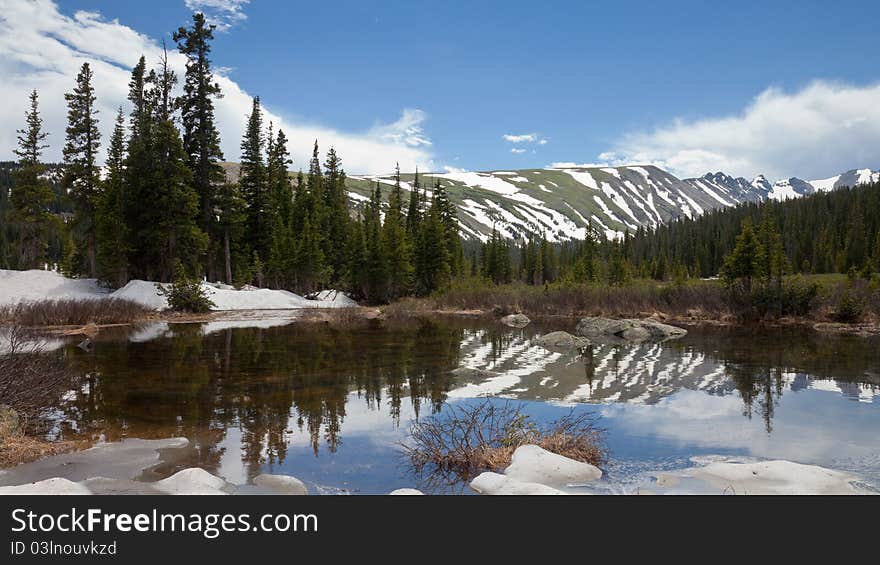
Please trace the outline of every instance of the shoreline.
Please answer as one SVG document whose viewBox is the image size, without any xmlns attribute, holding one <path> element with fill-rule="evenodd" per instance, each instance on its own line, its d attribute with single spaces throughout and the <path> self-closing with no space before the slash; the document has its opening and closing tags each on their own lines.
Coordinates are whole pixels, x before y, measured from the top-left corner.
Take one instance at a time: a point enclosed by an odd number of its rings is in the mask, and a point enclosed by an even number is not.
<svg viewBox="0 0 880 565">
<path fill-rule="evenodd" d="M 430 308 L 413 308 L 402 310 L 394 304 L 383 306 L 357 306 L 331 309 L 321 308 L 220 310 L 205 313 L 177 313 L 169 311 L 158 311 L 144 318 L 125 322 L 99 324 L 30 326 L 26 328 L 59 337 L 76 336 L 94 337 L 101 330 L 112 328 L 122 328 L 154 323 L 181 324 L 223 322 L 239 322 L 277 320 L 287 320 L 291 323 L 320 323 L 334 325 L 350 324 L 368 321 L 391 322 L 430 316 L 438 316 L 454 318 L 473 318 L 497 321 L 504 316 L 496 311 L 483 309 Z M 741 321 L 726 315 L 720 318 L 706 317 L 686 317 L 666 314 L 662 312 L 642 312 L 635 316 L 605 316 L 615 319 L 629 318 L 654 320 L 665 323 L 678 324 L 690 327 L 709 327 L 751 329 L 795 328 L 812 330 L 820 333 L 866 337 L 880 335 L 880 322 L 874 320 L 850 323 L 804 317 L 787 317 L 771 320 Z M 593 313 L 575 312 L 564 314 L 537 314 L 521 312 L 537 321 L 548 322 L 556 321 L 573 322 L 585 317 L 603 315 Z M 0 326 L 16 324 L 7 322 Z"/>
</svg>

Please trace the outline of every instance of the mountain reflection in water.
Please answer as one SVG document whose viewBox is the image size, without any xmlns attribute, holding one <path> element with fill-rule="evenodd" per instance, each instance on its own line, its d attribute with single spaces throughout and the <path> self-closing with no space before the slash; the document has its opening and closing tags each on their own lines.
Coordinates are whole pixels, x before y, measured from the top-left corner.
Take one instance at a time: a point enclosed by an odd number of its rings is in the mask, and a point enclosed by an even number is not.
<svg viewBox="0 0 880 565">
<path fill-rule="evenodd" d="M 665 447 L 663 437 L 648 448 L 612 430 L 616 419 L 632 436 L 648 432 L 634 427 L 636 406 L 650 407 L 653 418 L 669 413 L 668 399 L 738 398 L 743 417 L 760 422 L 766 433 L 773 434 L 775 421 L 786 416 L 784 398 L 799 391 L 817 390 L 870 404 L 869 420 L 880 423 L 880 403 L 873 401 L 880 390 L 880 340 L 781 330 L 762 332 L 697 328 L 682 340 L 628 346 L 595 344 L 583 350 L 564 353 L 545 350 L 533 341 L 541 333 L 559 328 L 533 324 L 522 331 L 475 320 L 441 320 L 338 329 L 322 325 L 265 323 L 262 327 L 237 327 L 244 324 L 155 324 L 132 333 L 101 336 L 89 352 L 69 344 L 61 352 L 83 377 L 77 387 L 64 395 L 50 415 L 56 438 L 114 441 L 125 437 L 153 438 L 183 436 L 193 442 L 192 456 L 181 465 L 196 465 L 243 483 L 262 472 L 286 472 L 302 478 L 320 491 L 383 492 L 413 483 L 399 460 L 398 442 L 405 441 L 409 422 L 441 410 L 445 402 L 487 395 L 522 400 L 549 418 L 570 407 L 632 406 L 631 412 L 608 410 L 612 453 L 686 456 L 709 448 Z M 481 369 L 463 377 L 450 373 L 456 367 Z M 717 445 L 715 451 L 743 450 L 743 446 Z"/>
</svg>

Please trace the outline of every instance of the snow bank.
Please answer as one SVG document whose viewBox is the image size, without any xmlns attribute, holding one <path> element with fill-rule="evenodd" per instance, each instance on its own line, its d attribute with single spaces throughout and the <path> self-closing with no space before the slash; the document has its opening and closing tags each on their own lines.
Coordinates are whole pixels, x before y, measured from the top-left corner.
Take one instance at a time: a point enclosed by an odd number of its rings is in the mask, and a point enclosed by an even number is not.
<svg viewBox="0 0 880 565">
<path fill-rule="evenodd" d="M 168 309 L 166 297 L 159 294 L 153 281 L 133 280 L 123 287 L 113 292 L 101 287 L 95 279 L 69 279 L 56 272 L 35 270 L 27 271 L 0 270 L 0 306 L 19 302 L 58 299 L 83 299 L 116 298 L 131 300 L 156 310 Z M 202 283 L 202 287 L 215 305 L 214 310 L 254 310 L 355 307 L 356 302 L 339 291 L 330 290 L 317 293 L 317 300 L 310 300 L 285 290 L 257 289 L 250 287 L 240 290 L 223 284 Z"/>
<path fill-rule="evenodd" d="M 100 286 L 95 279 L 69 279 L 56 272 L 37 270 L 22 271 L 0 270 L 0 305 L 4 305 L 24 301 L 30 301 L 52 299 L 82 299 L 108 297 L 108 291 Z"/>
<path fill-rule="evenodd" d="M 717 461 L 701 466 L 676 472 L 658 474 L 658 486 L 670 489 L 670 494 L 713 493 L 721 493 L 759 495 L 847 495 L 858 494 L 863 492 L 854 485 L 857 478 L 849 474 L 813 465 L 801 464 L 784 460 L 773 460 L 757 462 Z"/>
</svg>

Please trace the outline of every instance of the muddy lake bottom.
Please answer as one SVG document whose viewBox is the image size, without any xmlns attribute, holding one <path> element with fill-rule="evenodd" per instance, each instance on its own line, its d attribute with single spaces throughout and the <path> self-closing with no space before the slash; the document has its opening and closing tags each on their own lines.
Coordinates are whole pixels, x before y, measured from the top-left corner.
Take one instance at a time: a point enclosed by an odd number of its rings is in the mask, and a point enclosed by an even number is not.
<svg viewBox="0 0 880 565">
<path fill-rule="evenodd" d="M 880 338 L 829 335 L 798 329 L 690 328 L 687 337 L 667 342 L 630 345 L 597 345 L 567 353 L 548 351 L 535 343 L 535 338 L 548 331 L 567 330 L 566 323 L 535 323 L 518 330 L 485 320 L 442 319 L 397 325 L 388 323 L 341 329 L 286 320 L 178 324 L 154 323 L 136 328 L 105 330 L 86 348 L 78 347 L 81 337 L 65 342 L 51 354 L 62 355 L 82 378 L 46 415 L 50 439 L 108 441 L 130 438 L 186 437 L 192 443 L 184 458 L 156 469 L 160 478 L 195 465 L 236 484 L 246 484 L 260 473 L 290 474 L 306 482 L 311 492 L 322 494 L 379 494 L 406 487 L 427 487 L 424 478 L 414 476 L 400 450 L 414 420 L 432 417 L 454 403 L 517 402 L 536 421 L 552 421 L 573 412 L 597 415 L 609 455 L 603 479 L 592 490 L 611 493 L 632 492 L 651 483 L 651 472 L 689 467 L 702 458 L 783 459 L 852 472 L 872 489 L 880 486 Z M 462 482 L 431 486 L 436 493 L 470 493 Z M 472 377 L 451 374 L 458 367 L 477 368 Z"/>
</svg>

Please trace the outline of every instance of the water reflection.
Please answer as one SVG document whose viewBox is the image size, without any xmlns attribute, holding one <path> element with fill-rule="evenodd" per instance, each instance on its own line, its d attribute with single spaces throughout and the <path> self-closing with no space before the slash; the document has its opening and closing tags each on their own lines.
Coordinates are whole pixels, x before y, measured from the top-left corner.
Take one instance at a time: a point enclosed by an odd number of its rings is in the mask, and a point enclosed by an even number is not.
<svg viewBox="0 0 880 565">
<path fill-rule="evenodd" d="M 66 439 L 75 437 L 113 441 L 126 437 L 189 437 L 198 451 L 197 464 L 209 469 L 219 467 L 224 448 L 219 447 L 231 427 L 240 436 L 241 454 L 249 479 L 259 473 L 262 466 L 284 462 L 295 432 L 304 433 L 313 454 L 337 452 L 343 442 L 342 431 L 352 392 L 369 411 L 386 404 L 391 421 L 400 423 L 402 404 L 409 403 L 415 418 L 426 409 L 437 411 L 453 381 L 449 371 L 457 366 L 462 330 L 425 323 L 413 327 L 340 331 L 320 326 L 295 324 L 277 328 L 228 328 L 206 333 L 199 324 L 164 326 L 153 340 L 143 340 L 144 330 L 137 331 L 134 342 L 126 339 L 99 342 L 90 353 L 69 347 L 66 353 L 73 367 L 85 375 L 80 388 L 67 395 L 59 408 L 58 436 Z"/>
<path fill-rule="evenodd" d="M 874 399 L 880 392 L 880 340 L 775 330 L 766 334 L 723 330 L 694 330 L 685 338 L 660 344 L 620 345 L 595 344 L 583 350 L 564 353 L 545 350 L 534 341 L 546 328 L 535 325 L 519 331 L 490 323 L 454 320 L 341 329 L 275 320 L 265 323 L 174 324 L 157 324 L 124 334 L 102 335 L 88 352 L 69 344 L 62 353 L 84 377 L 77 388 L 65 395 L 52 415 L 58 437 L 114 441 L 126 437 L 157 438 L 185 435 L 195 446 L 192 458 L 180 466 L 197 465 L 242 483 L 267 470 L 288 472 L 329 488 L 381 492 L 413 484 L 396 462 L 396 442 L 405 439 L 408 421 L 441 410 L 444 403 L 487 395 L 528 401 L 535 413 L 556 419 L 559 407 L 602 405 L 601 411 L 610 421 L 612 460 L 658 453 L 684 455 L 702 450 L 759 452 L 768 456 L 781 451 L 780 442 L 760 439 L 753 427 L 743 428 L 743 416 L 755 422 L 766 436 L 784 438 L 808 460 L 811 447 L 792 439 L 792 430 L 818 438 L 824 458 L 847 450 L 837 444 L 855 425 L 875 430 L 880 418 Z M 806 396 L 784 401 L 798 391 L 835 391 L 835 402 Z M 864 437 L 863 449 L 847 451 L 863 457 L 877 451 L 877 442 Z M 806 406 L 835 418 L 805 419 Z M 858 400 L 870 411 L 857 411 L 837 401 Z M 470 367 L 476 371 L 451 374 L 458 367 Z"/>
</svg>

